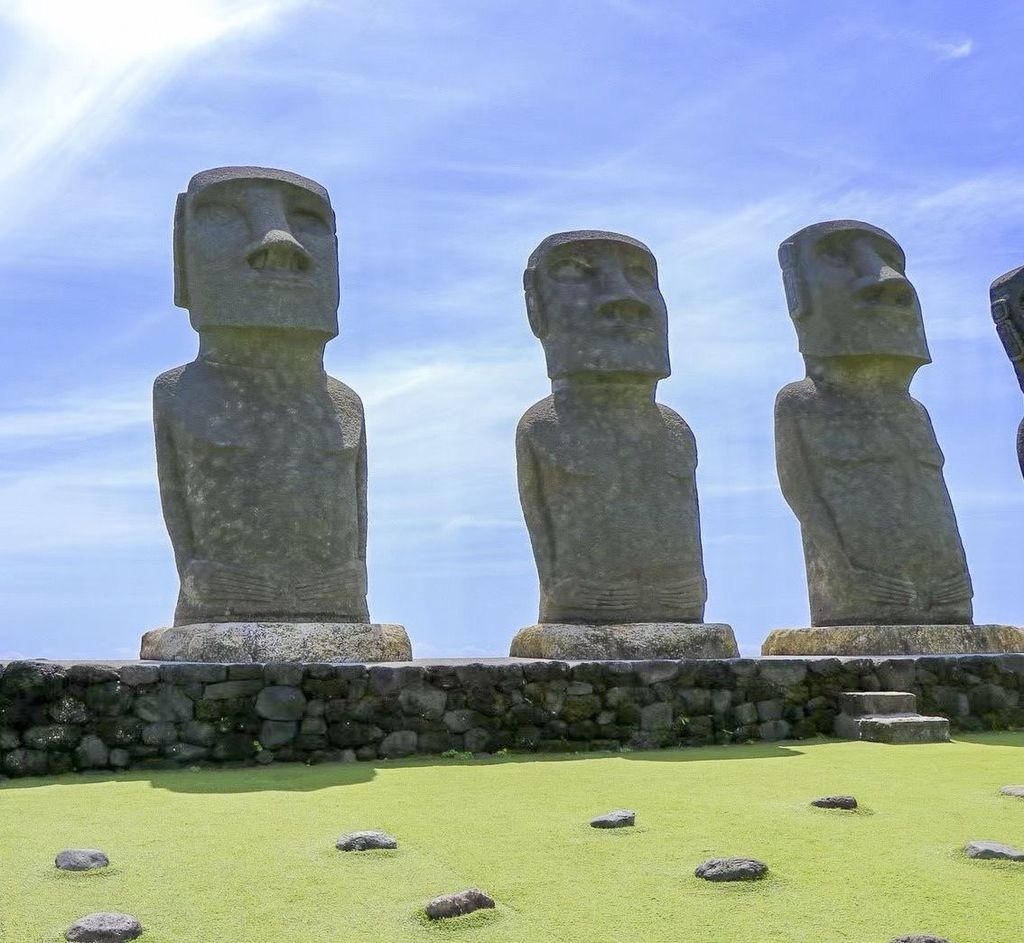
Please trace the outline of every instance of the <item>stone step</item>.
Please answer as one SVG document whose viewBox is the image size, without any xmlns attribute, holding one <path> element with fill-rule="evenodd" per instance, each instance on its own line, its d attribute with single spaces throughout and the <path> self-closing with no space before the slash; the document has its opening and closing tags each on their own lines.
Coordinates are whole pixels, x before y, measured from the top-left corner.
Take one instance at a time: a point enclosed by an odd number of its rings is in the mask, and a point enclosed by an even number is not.
<svg viewBox="0 0 1024 943">
<path fill-rule="evenodd" d="M 835 733 L 842 738 L 893 744 L 906 744 L 948 742 L 950 738 L 949 731 L 949 721 L 943 717 L 922 715 L 914 713 L 901 713 L 852 717 L 841 715 L 835 719 Z"/>
<path fill-rule="evenodd" d="M 852 717 L 872 715 L 901 714 L 913 714 L 917 711 L 916 695 L 908 692 L 878 691 L 874 692 L 845 692 L 840 697 L 840 710 L 842 714 Z"/>
</svg>

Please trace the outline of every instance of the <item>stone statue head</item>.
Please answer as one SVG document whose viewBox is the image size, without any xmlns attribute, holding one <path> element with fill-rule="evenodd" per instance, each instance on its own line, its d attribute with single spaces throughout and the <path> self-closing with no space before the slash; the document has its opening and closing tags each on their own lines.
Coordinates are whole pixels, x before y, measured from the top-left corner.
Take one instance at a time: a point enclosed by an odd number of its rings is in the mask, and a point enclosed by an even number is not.
<svg viewBox="0 0 1024 943">
<path fill-rule="evenodd" d="M 1024 267 L 1020 267 L 1001 276 L 992 282 L 990 289 L 991 312 L 1001 341 L 1016 371 L 1022 389 L 1024 389 Z"/>
<path fill-rule="evenodd" d="M 572 231 L 547 236 L 531 254 L 523 277 L 530 326 L 544 347 L 549 378 L 560 378 L 583 373 L 631 373 L 660 378 L 670 375 L 666 305 L 659 288 L 656 262 L 650 250 L 640 241 L 615 233 L 599 231 Z"/>
<path fill-rule="evenodd" d="M 800 230 L 782 243 L 778 252 L 789 310 L 797 330 L 800 352 L 806 356 L 825 357 L 860 355 L 887 355 L 907 357 L 922 364 L 930 361 L 918 297 L 905 272 L 905 254 L 895 239 L 881 228 L 850 219 L 817 223 Z"/>
<path fill-rule="evenodd" d="M 337 311 L 339 295 L 335 217 L 326 190 L 312 180 L 287 171 L 255 167 L 224 167 L 203 171 L 193 176 L 186 191 L 178 195 L 174 223 L 174 270 L 175 304 L 189 310 L 192 326 L 201 333 L 206 327 L 285 328 L 317 332 L 330 338 L 338 333 Z"/>
</svg>

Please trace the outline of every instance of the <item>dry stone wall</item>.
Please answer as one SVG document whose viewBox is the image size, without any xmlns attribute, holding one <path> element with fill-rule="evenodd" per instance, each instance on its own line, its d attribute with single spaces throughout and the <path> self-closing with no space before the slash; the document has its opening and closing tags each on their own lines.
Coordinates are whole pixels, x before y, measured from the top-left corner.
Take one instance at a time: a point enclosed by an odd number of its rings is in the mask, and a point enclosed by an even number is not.
<svg viewBox="0 0 1024 943">
<path fill-rule="evenodd" d="M 235 664 L 127 663 L 118 665 L 13 662 L 0 666 L 0 776 L 17 777 L 85 770 L 300 761 L 371 760 L 458 752 L 610 750 L 717 744 L 830 735 L 843 691 L 901 690 L 916 693 L 921 712 L 945 715 L 959 731 L 1024 727 L 1024 655 L 974 655 L 887 659 L 818 658 L 569 663 L 556 661 L 389 665 L 337 664 Z"/>
</svg>

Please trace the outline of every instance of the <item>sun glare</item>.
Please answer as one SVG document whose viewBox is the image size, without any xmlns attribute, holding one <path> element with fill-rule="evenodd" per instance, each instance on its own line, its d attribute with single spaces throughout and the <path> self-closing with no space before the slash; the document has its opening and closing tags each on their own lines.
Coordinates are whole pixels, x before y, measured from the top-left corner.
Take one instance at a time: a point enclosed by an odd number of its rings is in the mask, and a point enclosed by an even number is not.
<svg viewBox="0 0 1024 943">
<path fill-rule="evenodd" d="M 82 3 L 78 0 L 15 0 L 7 14 L 37 42 L 55 47 L 65 54 L 77 54 L 86 57 L 100 56 L 123 62 L 142 59 L 211 41 L 224 33 L 252 23 L 288 5 L 288 0 L 187 0 L 140 2 L 136 0 L 94 0 L 90 3 Z"/>
</svg>

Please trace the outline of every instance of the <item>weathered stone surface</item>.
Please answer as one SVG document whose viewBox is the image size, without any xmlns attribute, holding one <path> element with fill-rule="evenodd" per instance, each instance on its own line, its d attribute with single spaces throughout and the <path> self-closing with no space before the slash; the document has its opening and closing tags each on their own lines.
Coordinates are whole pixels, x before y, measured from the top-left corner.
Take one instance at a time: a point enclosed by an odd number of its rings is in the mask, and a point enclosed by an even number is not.
<svg viewBox="0 0 1024 943">
<path fill-rule="evenodd" d="M 259 737 L 260 745 L 266 750 L 273 750 L 288 744 L 295 738 L 299 726 L 297 721 L 285 721 L 267 720 L 261 725 Z"/>
<path fill-rule="evenodd" d="M 1024 652 L 1024 629 L 1012 626 L 995 624 L 973 625 L 827 625 L 796 629 L 779 629 L 772 631 L 762 645 L 762 655 L 886 655 Z"/>
<path fill-rule="evenodd" d="M 1000 793 L 1004 795 L 1020 798 L 1024 798 L 1024 785 L 1008 785 L 1000 789 Z"/>
<path fill-rule="evenodd" d="M 418 739 L 416 732 L 409 730 L 399 730 L 388 734 L 381 742 L 378 749 L 380 755 L 384 757 L 402 757 L 414 754 L 417 748 Z"/>
<path fill-rule="evenodd" d="M 403 711 L 407 714 L 418 716 L 431 720 L 439 720 L 444 716 L 447 697 L 445 692 L 426 684 L 413 684 L 402 689 L 399 694 L 399 702 Z"/>
<path fill-rule="evenodd" d="M 595 828 L 604 829 L 610 829 L 635 826 L 635 811 L 628 809 L 619 809 L 591 819 L 590 825 Z"/>
<path fill-rule="evenodd" d="M 965 847 L 965 853 L 968 857 L 978 859 L 997 859 L 1024 862 L 1024 851 L 999 842 L 987 840 L 971 840 Z"/>
<path fill-rule="evenodd" d="M 134 703 L 134 714 L 148 722 L 170 722 L 191 720 L 193 715 L 193 702 L 181 689 L 164 682 L 156 688 L 138 696 Z"/>
<path fill-rule="evenodd" d="M 433 920 L 450 918 L 468 914 L 480 909 L 495 908 L 495 901 L 480 889 L 471 888 L 460 892 L 440 896 L 433 899 L 425 905 L 424 909 L 427 916 Z"/>
<path fill-rule="evenodd" d="M 540 624 L 702 623 L 706 596 L 695 477 L 697 454 L 693 433 L 678 414 L 654 400 L 658 381 L 670 374 L 666 306 L 658 285 L 656 261 L 648 248 L 633 238 L 610 232 L 580 231 L 549 235 L 531 255 L 524 276 L 527 312 L 532 330 L 544 347 L 553 393 L 526 411 L 517 430 L 517 466 L 520 495 L 540 580 Z"/>
<path fill-rule="evenodd" d="M 109 858 L 103 851 L 95 849 L 67 849 L 60 852 L 55 859 L 55 868 L 68 871 L 87 871 L 109 866 Z"/>
<path fill-rule="evenodd" d="M 856 798 L 852 796 L 845 795 L 841 796 L 827 796 L 812 800 L 810 804 L 813 806 L 826 809 L 835 809 L 852 810 L 857 809 L 858 805 Z"/>
<path fill-rule="evenodd" d="M 93 769 L 107 767 L 109 760 L 109 750 L 102 740 L 94 735 L 85 735 L 75 750 L 75 761 L 78 769 Z"/>
<path fill-rule="evenodd" d="M 352 661 L 356 662 L 405 661 L 412 657 L 410 642 L 404 628 L 394 624 L 306 622 L 220 622 L 181 625 L 147 632 L 143 637 L 140 657 L 144 659 L 176 661 L 298 662 Z"/>
<path fill-rule="evenodd" d="M 377 849 L 396 849 L 398 846 L 397 839 L 383 831 L 370 831 L 358 831 L 346 834 L 338 839 L 335 846 L 342 851 L 361 851 Z"/>
<path fill-rule="evenodd" d="M 776 459 L 783 493 L 801 523 L 813 625 L 969 625 L 972 621 L 972 587 L 954 513 L 942 474 L 943 458 L 925 408 L 908 394 L 915 371 L 930 361 L 917 294 L 906 276 L 904 252 L 889 234 L 864 222 L 841 220 L 810 225 L 787 239 L 779 249 L 788 304 L 806 366 L 807 377 L 782 389 L 775 403 Z"/>
<path fill-rule="evenodd" d="M 71 943 L 119 943 L 137 938 L 142 933 L 143 927 L 136 918 L 127 914 L 111 912 L 109 913 L 95 913 L 80 919 L 70 926 L 65 933 L 65 939 Z"/>
<path fill-rule="evenodd" d="M 700 658 L 705 659 L 738 657 L 738 650 L 731 626 L 718 623 L 649 623 L 587 624 L 545 623 L 528 626 L 518 632 L 509 648 L 511 657 L 575 660 L 582 659 L 657 659 Z"/>
<path fill-rule="evenodd" d="M 256 699 L 255 708 L 257 714 L 264 719 L 278 721 L 296 721 L 302 718 L 305 712 L 306 698 L 299 688 L 276 685 L 271 685 L 262 689 Z"/>
<path fill-rule="evenodd" d="M 326 190 L 314 181 L 286 171 L 253 167 L 224 167 L 197 173 L 178 199 L 174 226 L 175 304 L 189 310 L 191 323 L 201 336 L 197 360 L 162 374 L 154 385 L 154 416 L 161 501 L 181 583 L 174 626 L 218 623 L 366 624 L 366 444 L 362 404 L 356 393 L 323 371 L 324 345 L 338 333 L 338 270 L 335 219 Z M 242 643 L 238 660 L 251 660 L 251 634 L 222 635 L 183 654 L 178 637 L 166 633 L 143 641 L 149 657 L 171 660 L 234 660 L 220 653 L 232 639 Z M 345 650 L 321 651 L 326 637 L 300 644 L 305 656 L 282 642 L 267 643 L 265 661 L 342 660 Z"/>
<path fill-rule="evenodd" d="M 709 881 L 742 881 L 753 880 L 763 877 L 768 871 L 767 865 L 755 859 L 745 858 L 714 858 L 704 862 L 695 869 L 695 876 Z"/>
<path fill-rule="evenodd" d="M 991 310 L 998 334 L 1014 369 L 1019 384 L 1024 391 L 1024 267 L 1020 267 L 1002 275 L 991 283 L 990 292 Z M 1024 419 L 1018 428 L 1016 444 L 1020 468 L 1024 475 Z"/>
</svg>

